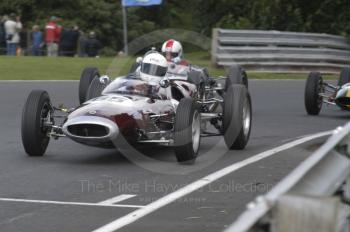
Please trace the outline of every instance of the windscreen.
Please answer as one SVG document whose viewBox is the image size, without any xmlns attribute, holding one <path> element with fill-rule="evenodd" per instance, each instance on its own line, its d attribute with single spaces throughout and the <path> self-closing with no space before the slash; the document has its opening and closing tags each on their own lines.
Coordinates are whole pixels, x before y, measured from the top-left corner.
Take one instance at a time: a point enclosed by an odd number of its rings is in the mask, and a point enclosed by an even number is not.
<svg viewBox="0 0 350 232">
<path fill-rule="evenodd" d="M 119 78 L 115 80 L 111 83 L 104 89 L 103 94 L 108 94 L 115 93 L 124 94 L 137 95 L 155 98 L 163 98 L 159 92 L 160 87 L 157 85 L 151 85 L 144 81 L 140 79 L 138 79 L 125 77 L 123 78 Z"/>
</svg>

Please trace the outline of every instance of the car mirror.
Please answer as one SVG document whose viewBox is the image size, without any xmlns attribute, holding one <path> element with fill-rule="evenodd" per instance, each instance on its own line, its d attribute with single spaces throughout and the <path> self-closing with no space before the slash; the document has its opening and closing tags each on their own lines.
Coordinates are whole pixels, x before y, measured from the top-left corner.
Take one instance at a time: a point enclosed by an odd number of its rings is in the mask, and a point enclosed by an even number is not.
<svg viewBox="0 0 350 232">
<path fill-rule="evenodd" d="M 162 78 L 159 82 L 159 85 L 163 88 L 167 88 L 170 84 L 170 80 L 166 77 Z"/>
<path fill-rule="evenodd" d="M 106 75 L 102 75 L 104 76 L 99 77 L 99 80 L 101 84 L 105 84 L 106 85 L 110 82 L 110 78 Z"/>
</svg>

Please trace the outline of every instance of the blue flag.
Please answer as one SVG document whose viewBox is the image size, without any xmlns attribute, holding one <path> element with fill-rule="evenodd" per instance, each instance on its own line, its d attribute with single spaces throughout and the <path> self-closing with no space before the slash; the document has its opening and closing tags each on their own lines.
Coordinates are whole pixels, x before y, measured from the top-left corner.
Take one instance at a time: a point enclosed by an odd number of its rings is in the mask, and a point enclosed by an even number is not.
<svg viewBox="0 0 350 232">
<path fill-rule="evenodd" d="M 126 7 L 133 6 L 143 6 L 160 5 L 162 2 L 162 0 L 122 0 L 122 6 Z"/>
</svg>

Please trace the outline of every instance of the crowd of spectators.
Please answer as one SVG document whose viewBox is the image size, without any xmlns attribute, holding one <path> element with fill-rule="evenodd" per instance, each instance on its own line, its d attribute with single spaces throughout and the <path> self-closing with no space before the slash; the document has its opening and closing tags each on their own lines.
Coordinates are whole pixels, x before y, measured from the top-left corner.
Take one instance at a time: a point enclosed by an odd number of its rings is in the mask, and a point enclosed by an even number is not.
<svg viewBox="0 0 350 232">
<path fill-rule="evenodd" d="M 26 55 L 39 56 L 67 56 L 71 57 L 75 56 L 86 57 L 99 57 L 99 51 L 102 47 L 101 42 L 97 39 L 94 31 L 90 31 L 87 35 L 82 31 L 81 31 L 77 25 L 65 28 L 61 27 L 59 23 L 61 19 L 52 15 L 47 23 L 46 22 L 45 28 L 41 29 L 39 25 L 34 25 L 31 31 L 28 31 L 22 24 L 19 16 L 13 13 L 8 16 L 6 15 L 0 17 L 0 53 L 12 56 Z"/>
</svg>

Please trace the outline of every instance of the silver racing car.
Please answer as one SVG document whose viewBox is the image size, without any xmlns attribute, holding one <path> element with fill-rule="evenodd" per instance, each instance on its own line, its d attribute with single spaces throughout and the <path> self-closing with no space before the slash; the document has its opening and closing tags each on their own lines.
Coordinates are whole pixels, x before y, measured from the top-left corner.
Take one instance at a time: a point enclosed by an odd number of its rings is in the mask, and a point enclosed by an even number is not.
<svg viewBox="0 0 350 232">
<path fill-rule="evenodd" d="M 79 99 L 81 104 L 75 108 L 70 109 L 60 106 L 53 106 L 46 90 L 34 90 L 30 93 L 24 106 L 22 120 L 22 139 L 25 151 L 30 156 L 42 156 L 46 151 L 50 138 L 57 139 L 63 137 L 69 138 L 78 143 L 105 148 L 118 148 L 122 146 L 132 146 L 142 143 L 150 143 L 173 146 L 178 162 L 194 161 L 199 151 L 201 137 L 210 136 L 223 136 L 228 149 L 244 149 L 249 139 L 252 119 L 251 99 L 248 90 L 248 81 L 244 70 L 238 66 L 231 66 L 227 77 L 210 77 L 206 69 L 195 66 L 183 66 L 175 64 L 169 64 L 165 77 L 155 83 L 151 83 L 141 78 L 140 67 L 128 75 L 116 78 L 112 82 L 108 76 L 100 76 L 97 68 L 86 68 L 82 73 L 79 86 Z"/>
</svg>

